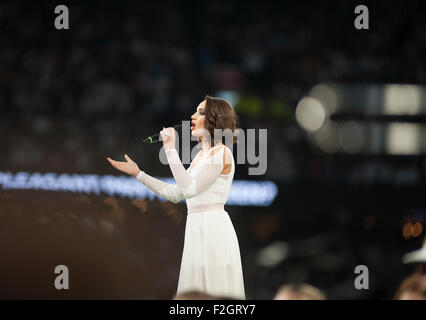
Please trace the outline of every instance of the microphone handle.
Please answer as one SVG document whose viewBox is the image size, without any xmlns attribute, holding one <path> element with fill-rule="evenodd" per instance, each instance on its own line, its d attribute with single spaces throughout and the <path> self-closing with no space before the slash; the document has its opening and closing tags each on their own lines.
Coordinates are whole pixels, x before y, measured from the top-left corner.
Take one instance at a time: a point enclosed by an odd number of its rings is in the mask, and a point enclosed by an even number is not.
<svg viewBox="0 0 426 320">
<path fill-rule="evenodd" d="M 143 142 L 149 144 L 159 142 L 160 134 L 156 134 L 151 136 L 150 136 L 144 139 Z"/>
<path fill-rule="evenodd" d="M 148 137 L 143 140 L 144 143 L 149 144 L 155 143 L 160 141 L 160 135 L 159 133 Z M 172 127 L 176 130 L 178 130 L 183 126 L 179 124 Z"/>
</svg>

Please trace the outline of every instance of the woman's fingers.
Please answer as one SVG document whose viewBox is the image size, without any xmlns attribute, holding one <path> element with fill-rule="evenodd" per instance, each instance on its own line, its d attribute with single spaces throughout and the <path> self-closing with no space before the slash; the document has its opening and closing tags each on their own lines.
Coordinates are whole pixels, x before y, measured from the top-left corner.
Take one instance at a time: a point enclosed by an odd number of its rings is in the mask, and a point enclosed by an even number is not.
<svg viewBox="0 0 426 320">
<path fill-rule="evenodd" d="M 132 161 L 127 155 L 123 156 L 125 157 L 126 161 L 122 162 L 113 160 L 108 157 L 107 159 L 114 168 L 127 174 L 136 176 L 139 171 L 139 169 L 135 162 Z"/>
<path fill-rule="evenodd" d="M 116 169 L 121 170 L 121 166 L 122 162 L 120 162 L 113 160 L 109 158 L 107 158 L 111 165 L 116 168 Z"/>
<path fill-rule="evenodd" d="M 116 165 L 114 160 L 111 160 L 109 161 L 112 166 L 117 169 L 118 169 L 117 165 Z"/>
<path fill-rule="evenodd" d="M 112 158 L 107 158 L 108 161 L 112 164 L 116 162 L 117 161 L 110 159 Z"/>
<path fill-rule="evenodd" d="M 160 131 L 161 140 L 164 141 L 166 136 L 166 134 L 165 129 L 164 129 Z"/>
<path fill-rule="evenodd" d="M 166 144 L 173 143 L 175 139 L 175 129 L 171 127 L 167 127 L 169 128 L 163 128 L 162 132 L 161 130 L 160 132 L 161 140 L 163 141 L 163 145 Z"/>
</svg>

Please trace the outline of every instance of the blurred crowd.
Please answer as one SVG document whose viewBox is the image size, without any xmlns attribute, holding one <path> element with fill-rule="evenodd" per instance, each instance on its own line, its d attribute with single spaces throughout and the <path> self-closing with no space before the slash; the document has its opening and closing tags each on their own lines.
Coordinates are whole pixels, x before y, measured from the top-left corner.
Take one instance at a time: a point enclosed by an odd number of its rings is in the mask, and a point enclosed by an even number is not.
<svg viewBox="0 0 426 320">
<path fill-rule="evenodd" d="M 232 300 L 233 297 L 215 296 L 197 290 L 176 295 L 177 285 L 185 225 L 185 205 L 176 205 L 166 202 L 156 202 L 137 199 L 130 201 L 116 198 L 35 191 L 18 192 L 7 191 L 0 193 L 0 249 L 2 260 L 0 267 L 0 298 L 50 299 L 139 299 Z M 254 261 L 245 252 L 248 246 L 241 236 L 240 243 L 243 252 L 242 259 L 247 299 L 274 300 L 396 299 L 401 300 L 413 300 L 426 299 L 426 238 L 422 247 L 393 257 L 395 261 L 386 261 L 389 270 L 380 270 L 368 263 L 369 275 L 361 281 L 356 280 L 359 276 L 351 270 L 345 270 L 349 282 L 347 286 L 339 270 L 321 274 L 311 268 L 319 262 L 314 253 L 323 242 L 318 238 L 305 245 L 311 256 L 299 257 L 299 264 L 293 264 L 299 274 L 290 268 L 290 262 L 282 267 L 287 276 L 283 278 L 265 271 L 259 261 Z M 67 291 L 56 290 L 51 281 L 55 278 L 54 269 L 58 264 L 69 267 L 71 290 Z M 395 272 L 392 266 L 395 262 L 403 264 L 408 268 L 404 276 Z M 319 252 L 330 269 L 335 261 L 328 252 Z M 383 289 L 380 272 L 385 275 L 385 280 L 391 286 Z M 368 290 L 357 290 L 355 282 L 360 282 Z M 304 270 L 311 276 L 299 277 Z M 342 259 L 352 259 L 348 255 Z"/>
<path fill-rule="evenodd" d="M 236 90 L 265 99 L 275 97 L 293 105 L 298 100 L 302 92 L 323 81 L 394 82 L 425 83 L 425 70 L 420 65 L 426 49 L 426 27 L 417 11 L 424 9 L 424 3 L 416 0 L 402 11 L 397 11 L 398 1 L 386 6 L 371 4 L 371 31 L 362 32 L 353 28 L 354 14 L 353 3 L 349 1 L 325 4 L 313 1 L 306 2 L 310 9 L 298 4 L 289 2 L 265 4 L 258 2 L 251 2 L 245 5 L 237 1 L 217 2 L 194 2 L 189 6 L 173 1 L 151 2 L 127 1 L 118 6 L 97 1 L 69 5 L 70 30 L 59 31 L 54 28 L 53 2 L 29 3 L 3 2 L 0 8 L 2 48 L 0 53 L 1 109 L 13 113 L 29 113 L 40 112 L 90 115 L 110 112 L 116 115 L 141 113 L 178 119 L 192 110 L 196 102 L 208 91 Z"/>
<path fill-rule="evenodd" d="M 239 98 L 234 104 L 239 114 L 241 128 L 267 128 L 269 149 L 267 178 L 286 183 L 304 181 L 333 183 L 341 181 L 351 183 L 354 179 L 350 172 L 357 172 L 356 184 L 394 180 L 396 169 L 406 170 L 405 165 L 360 158 L 355 162 L 344 161 L 341 168 L 333 157 L 321 158 L 321 152 L 307 142 L 305 134 L 293 119 L 297 103 L 313 85 L 326 81 L 374 83 L 391 82 L 425 83 L 425 70 L 421 65 L 426 46 L 426 27 L 416 13 L 424 7 L 424 2 L 416 1 L 402 11 L 394 11 L 400 5 L 396 2 L 385 6 L 371 4 L 371 31 L 358 31 L 353 26 L 354 15 L 351 1 L 327 4 L 310 1 L 309 8 L 289 2 L 265 4 L 254 2 L 242 5 L 239 1 L 219 2 L 194 2 L 189 6 L 172 1 L 158 2 L 128 1 L 119 6 L 96 1 L 69 5 L 70 30 L 55 30 L 54 25 L 53 2 L 27 4 L 9 1 L 0 4 L 0 35 L 2 42 L 0 53 L 0 93 L 1 149 L 6 151 L 0 162 L 2 167 L 13 170 L 47 167 L 54 171 L 94 171 L 107 169 L 99 162 L 107 155 L 118 158 L 124 151 L 135 155 L 156 172 L 163 172 L 154 151 L 139 148 L 141 139 L 156 132 L 161 128 L 188 119 L 205 94 L 218 95 L 221 91 L 238 93 Z M 426 164 L 414 158 L 407 166 L 415 166 L 415 181 L 424 181 Z M 370 171 L 383 173 L 380 177 Z"/>
</svg>

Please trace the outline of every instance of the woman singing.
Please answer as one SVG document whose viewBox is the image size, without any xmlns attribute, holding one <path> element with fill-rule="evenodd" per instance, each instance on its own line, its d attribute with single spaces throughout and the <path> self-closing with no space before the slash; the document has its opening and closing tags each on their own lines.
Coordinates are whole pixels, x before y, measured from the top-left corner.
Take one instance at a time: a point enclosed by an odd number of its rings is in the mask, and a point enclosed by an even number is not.
<svg viewBox="0 0 426 320">
<path fill-rule="evenodd" d="M 175 131 L 172 127 L 164 129 L 160 132 L 170 168 L 177 185 L 168 184 L 152 177 L 139 169 L 136 163 L 125 154 L 126 162 L 120 162 L 108 159 L 112 166 L 123 172 L 134 176 L 139 181 L 156 193 L 175 204 L 186 198 L 188 213 L 185 231 L 184 245 L 177 291 L 177 295 L 191 291 L 200 291 L 211 295 L 241 299 L 245 299 L 245 294 L 239 246 L 237 236 L 228 214 L 224 209 L 230 190 L 235 170 L 235 164 L 231 150 L 222 143 L 222 137 L 218 138 L 213 134 L 215 129 L 230 129 L 233 133 L 236 128 L 236 115 L 231 105 L 225 100 L 206 96 L 205 100 L 201 102 L 192 116 L 191 134 L 198 137 L 201 150 L 192 161 L 190 167 L 186 170 L 183 166 L 175 146 Z"/>
</svg>

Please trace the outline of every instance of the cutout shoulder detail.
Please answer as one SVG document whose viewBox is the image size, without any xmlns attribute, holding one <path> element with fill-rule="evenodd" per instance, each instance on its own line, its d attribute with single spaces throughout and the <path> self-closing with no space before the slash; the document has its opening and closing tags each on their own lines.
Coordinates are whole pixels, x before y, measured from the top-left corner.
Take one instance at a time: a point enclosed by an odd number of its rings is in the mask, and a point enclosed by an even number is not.
<svg viewBox="0 0 426 320">
<path fill-rule="evenodd" d="M 225 146 L 224 148 L 223 157 L 223 169 L 221 173 L 221 175 L 227 176 L 232 173 L 233 165 L 233 157 L 232 153 L 229 149 L 229 148 Z"/>
</svg>

